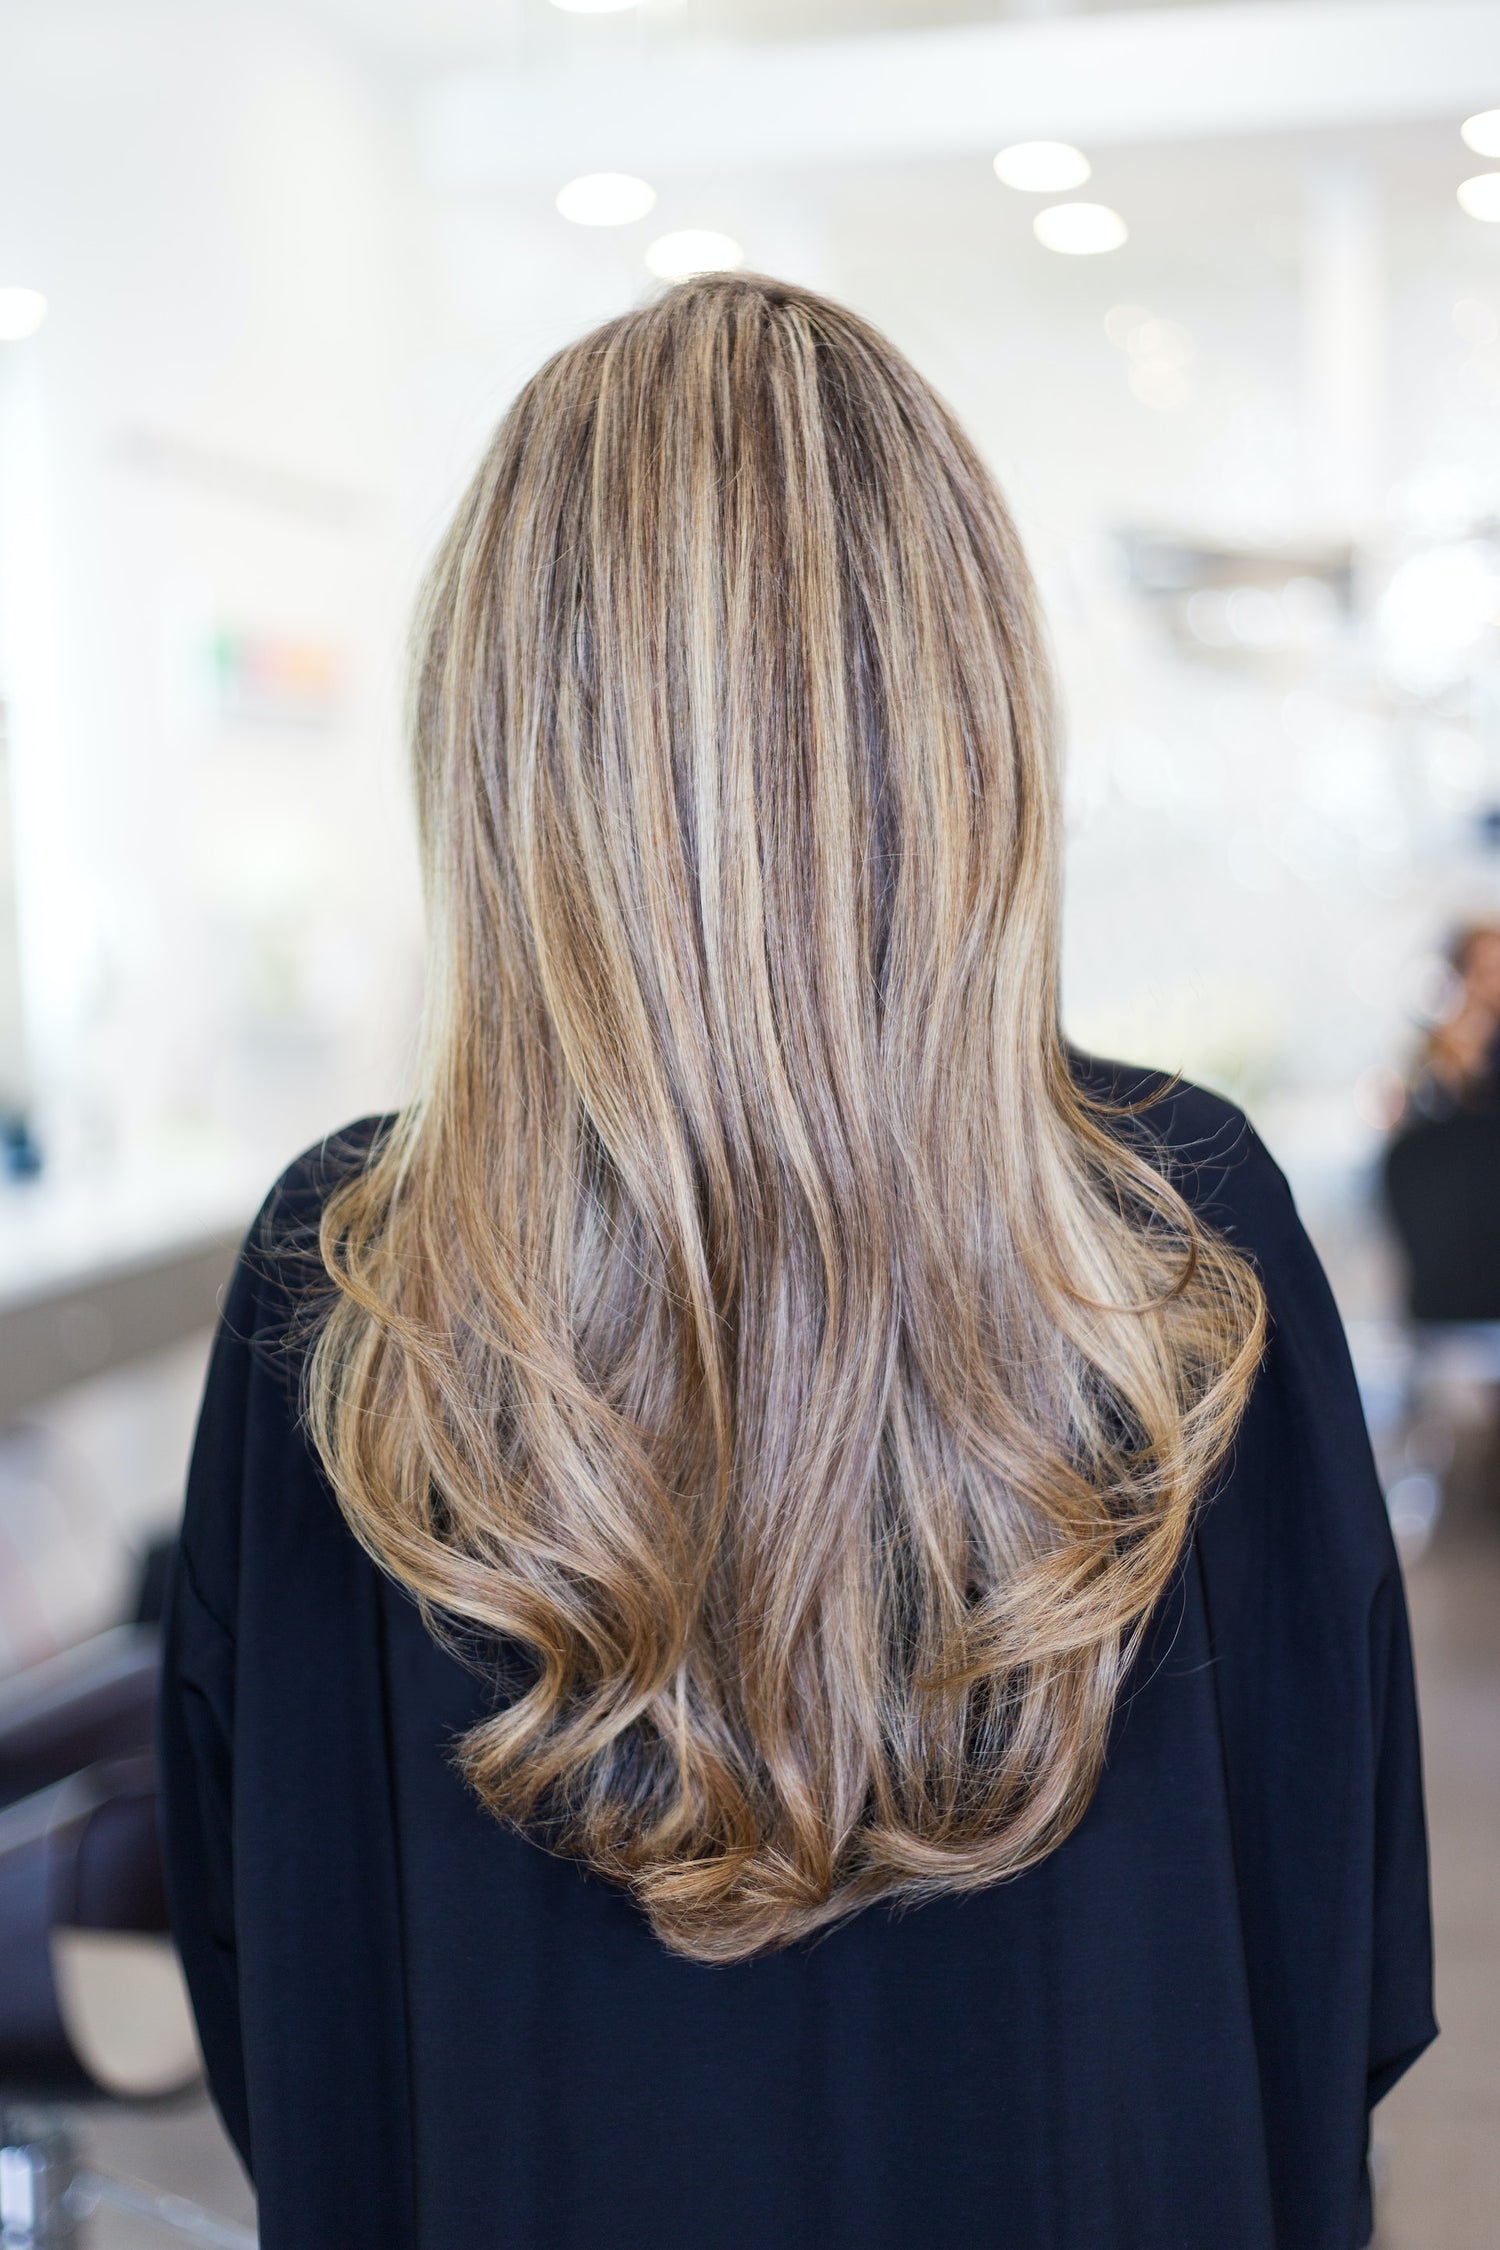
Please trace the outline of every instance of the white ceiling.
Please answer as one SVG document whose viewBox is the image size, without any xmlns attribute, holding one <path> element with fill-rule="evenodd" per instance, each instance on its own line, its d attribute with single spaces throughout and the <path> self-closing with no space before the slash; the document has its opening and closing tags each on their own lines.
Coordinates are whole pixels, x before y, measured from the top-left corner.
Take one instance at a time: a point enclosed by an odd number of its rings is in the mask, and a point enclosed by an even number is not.
<svg viewBox="0 0 1500 2250">
<path fill-rule="evenodd" d="M 438 74 L 423 104 L 423 140 L 433 178 L 446 186 L 474 186 L 593 170 L 843 162 L 992 150 L 1006 140 L 1063 137 L 1089 147 L 1448 118 L 1454 123 L 1500 88 L 1500 7 L 1495 0 L 1237 0 L 1188 8 L 943 26 L 776 46 L 656 51 L 584 41 L 589 66 L 460 69 Z M 582 19 L 595 32 L 612 19 Z"/>
<path fill-rule="evenodd" d="M 279 0 L 280 13 L 309 17 L 382 59 L 422 67 L 440 67 L 469 62 L 544 63 L 570 60 L 621 36 L 653 47 L 837 37 L 1041 17 L 1117 12 L 1141 6 L 1141 0 L 645 0 L 626 17 L 589 19 L 565 14 L 547 0 Z M 1203 4 L 1203 0 L 1144 0 L 1150 8 Z M 1275 4 L 1295 8 L 1304 0 L 1275 0 Z"/>
</svg>

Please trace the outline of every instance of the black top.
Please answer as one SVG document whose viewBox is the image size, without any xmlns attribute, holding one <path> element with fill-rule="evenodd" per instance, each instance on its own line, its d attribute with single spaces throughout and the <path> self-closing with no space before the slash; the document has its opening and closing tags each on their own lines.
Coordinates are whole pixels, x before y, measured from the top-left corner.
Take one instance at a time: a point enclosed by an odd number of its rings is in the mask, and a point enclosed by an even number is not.
<svg viewBox="0 0 1500 2250">
<path fill-rule="evenodd" d="M 1337 1313 L 1280 1173 L 1235 1110 L 1181 1086 L 1153 1105 L 1148 1124 L 1185 1191 L 1258 1260 L 1272 1305 L 1273 1337 L 1231 1460 L 1122 1699 L 1098 1796 L 1070 1840 L 1018 1880 L 902 1913 L 874 1907 L 819 1941 L 732 1968 L 699 1966 L 665 1952 L 627 1896 L 494 1823 L 455 1772 L 449 1746 L 487 1708 L 484 1685 L 441 1649 L 349 1535 L 298 1425 L 286 1325 L 319 1202 L 375 1129 L 357 1127 L 295 1163 L 275 1192 L 231 1287 L 208 1379 L 169 1623 L 163 1738 L 170 1892 L 213 2090 L 258 2186 L 264 2250 L 1122 2250 L 1353 2250 L 1368 2237 L 1367 2110 L 1435 2034 L 1417 1728 L 1402 1587 Z"/>
<path fill-rule="evenodd" d="M 1446 1114 L 1414 1117 L 1393 1139 L 1384 1155 L 1383 1180 L 1387 1208 L 1406 1257 L 1409 1311 L 1414 1321 L 1471 1323 L 1500 1321 L 1500 1105 L 1489 1107 L 1451 1107 Z"/>
</svg>

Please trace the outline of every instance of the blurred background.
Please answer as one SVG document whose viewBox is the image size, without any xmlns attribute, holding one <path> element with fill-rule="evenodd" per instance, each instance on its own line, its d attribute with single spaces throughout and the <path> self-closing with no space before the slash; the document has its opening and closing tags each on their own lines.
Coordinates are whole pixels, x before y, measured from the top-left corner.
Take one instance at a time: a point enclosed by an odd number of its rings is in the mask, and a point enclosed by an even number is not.
<svg viewBox="0 0 1500 2250">
<path fill-rule="evenodd" d="M 1192 1075 L 1241 1101 L 1288 1172 L 1341 1299 L 1410 1583 L 1427 1728 L 1445 2037 L 1377 2120 L 1381 2250 L 1484 2250 L 1500 2225 L 1500 1484 L 1493 1433 L 1500 1341 L 1500 725 L 1500 7 L 1495 0 L 1203 0 L 1148 8 L 939 0 L 0 0 L 0 1803 L 0 1870 L 54 1850 L 65 1767 L 142 1747 L 159 1543 L 171 1531 L 216 1297 L 238 1238 L 272 1176 L 308 1140 L 401 1097 L 420 995 L 420 924 L 400 732 L 405 623 L 421 569 L 496 417 L 545 352 L 681 272 L 743 262 L 845 298 L 889 332 L 955 405 L 1005 486 L 1042 580 L 1068 715 L 1065 1023 L 1079 1044 Z M 250 2240 L 250 2197 L 200 2095 L 147 1906 L 122 1928 L 51 1921 L 6 1973 L 32 1996 L 10 2091 L 70 2090 L 88 2161 L 118 2181 L 88 2223 L 98 2246 Z"/>
</svg>

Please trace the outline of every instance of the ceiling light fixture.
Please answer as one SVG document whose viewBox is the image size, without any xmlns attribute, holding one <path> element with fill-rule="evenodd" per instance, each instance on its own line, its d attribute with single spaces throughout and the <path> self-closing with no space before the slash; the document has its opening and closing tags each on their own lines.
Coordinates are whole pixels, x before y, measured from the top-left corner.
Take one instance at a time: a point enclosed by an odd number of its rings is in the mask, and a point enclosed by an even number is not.
<svg viewBox="0 0 1500 2250">
<path fill-rule="evenodd" d="M 995 174 L 1002 184 L 1018 191 L 1040 193 L 1064 193 L 1083 185 L 1091 176 L 1091 164 L 1082 151 L 1070 144 L 1052 141 L 1031 141 L 1013 145 L 1001 150 L 992 161 Z"/>
<path fill-rule="evenodd" d="M 620 13 L 640 4 L 640 0 L 552 0 L 552 4 L 564 12 L 583 15 L 598 15 Z"/>
<path fill-rule="evenodd" d="M 556 209 L 567 220 L 584 226 L 615 226 L 629 224 L 645 216 L 657 203 L 656 191 L 645 181 L 631 175 L 616 173 L 596 173 L 579 177 L 566 184 L 556 196 Z"/>
<path fill-rule="evenodd" d="M 47 298 L 40 292 L 29 287 L 0 287 L 0 341 L 19 341 L 31 336 L 42 326 L 47 314 Z"/>
<path fill-rule="evenodd" d="M 1456 190 L 1458 203 L 1471 217 L 1493 223 L 1500 223 L 1500 171 L 1472 176 L 1461 183 Z"/>
<path fill-rule="evenodd" d="M 1466 119 L 1460 127 L 1461 138 L 1474 152 L 1487 157 L 1500 157 L 1500 107 L 1478 113 Z"/>
<path fill-rule="evenodd" d="M 1050 250 L 1067 255 L 1097 255 L 1117 249 L 1128 239 L 1128 230 L 1121 216 L 1108 206 L 1089 202 L 1070 202 L 1050 206 L 1037 213 L 1032 225 L 1037 239 Z"/>
<path fill-rule="evenodd" d="M 668 233 L 656 239 L 645 252 L 645 264 L 654 275 L 664 280 L 681 280 L 703 273 L 736 269 L 744 264 L 744 251 L 731 237 L 716 231 L 700 229 L 686 229 Z"/>
</svg>

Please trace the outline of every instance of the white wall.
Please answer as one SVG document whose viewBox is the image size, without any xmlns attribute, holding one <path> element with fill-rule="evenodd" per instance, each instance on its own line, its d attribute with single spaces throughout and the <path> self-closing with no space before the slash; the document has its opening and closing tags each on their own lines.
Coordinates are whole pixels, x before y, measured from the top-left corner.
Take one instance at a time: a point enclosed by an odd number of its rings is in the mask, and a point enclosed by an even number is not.
<svg viewBox="0 0 1500 2250">
<path fill-rule="evenodd" d="M 38 1122 L 57 1171 L 90 1164 L 159 1164 L 244 1151 L 272 1164 L 352 1110 L 396 1097 L 414 1002 L 415 910 L 397 724 L 401 643 L 414 554 L 400 499 L 401 436 L 423 306 L 411 259 L 414 198 L 399 115 L 347 60 L 267 13 L 212 6 L 88 9 L 55 3 L 6 9 L 0 95 L 0 279 L 45 290 L 51 313 L 39 336 L 0 349 L 25 366 L 27 490 L 0 492 L 24 566 L 9 577 L 25 979 Z M 341 683 L 325 725 L 237 717 L 221 708 L 208 657 L 214 634 L 319 644 L 337 664 Z"/>
</svg>

